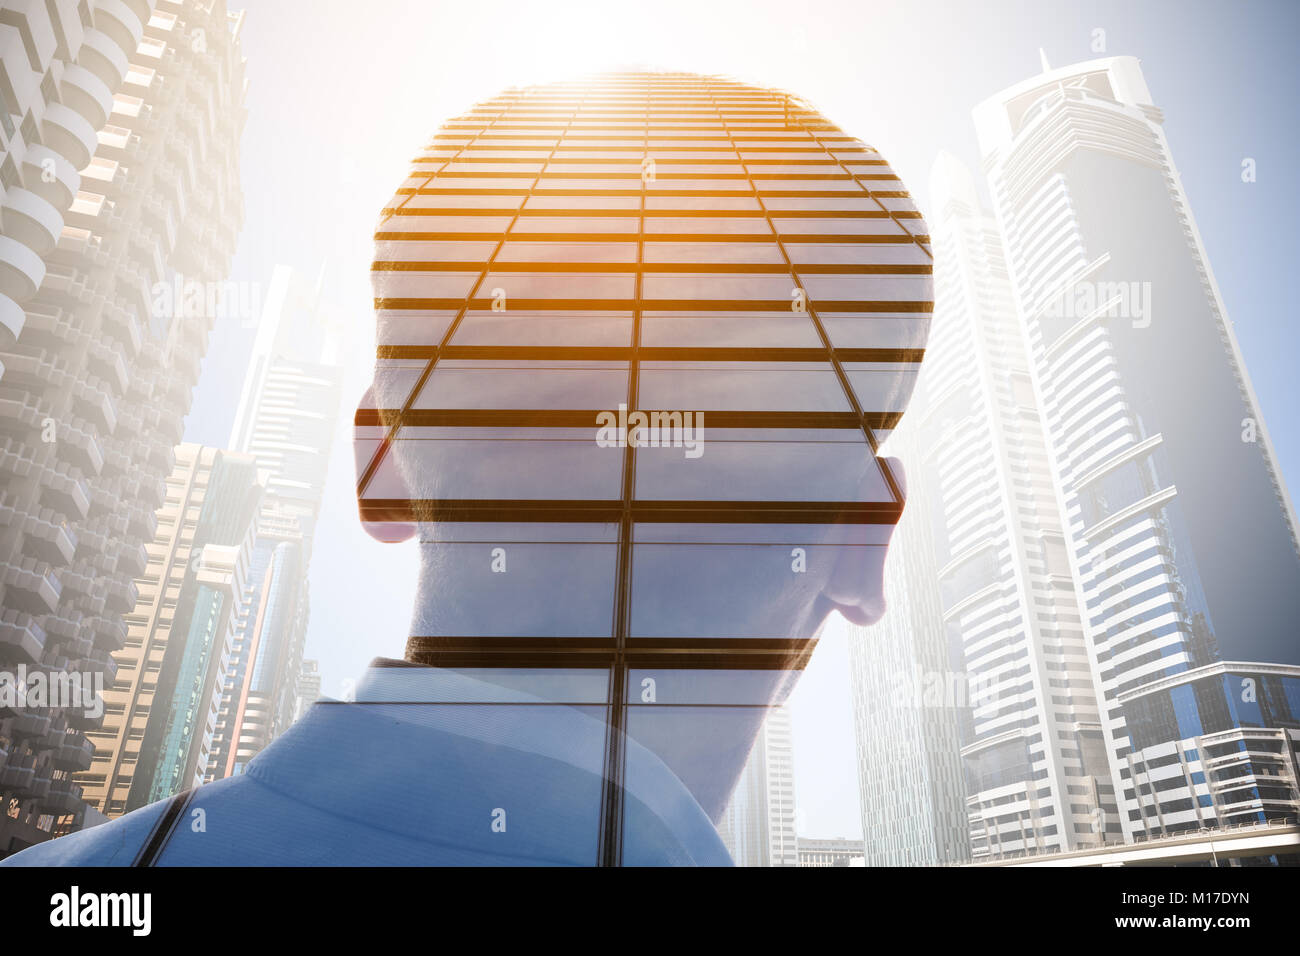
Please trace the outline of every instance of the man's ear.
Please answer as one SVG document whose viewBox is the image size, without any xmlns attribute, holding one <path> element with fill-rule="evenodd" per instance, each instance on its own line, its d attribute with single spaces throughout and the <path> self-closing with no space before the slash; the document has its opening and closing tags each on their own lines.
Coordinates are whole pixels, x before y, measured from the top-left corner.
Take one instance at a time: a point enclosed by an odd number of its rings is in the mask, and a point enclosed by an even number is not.
<svg viewBox="0 0 1300 956">
<path fill-rule="evenodd" d="M 852 623 L 863 626 L 874 624 L 882 617 L 886 609 L 883 577 L 887 546 L 869 546 L 865 547 L 843 547 L 828 582 L 823 591 L 823 596 Z M 901 462 L 896 458 L 885 458 L 881 464 L 890 469 L 905 499 L 906 494 L 905 473 Z"/>
<path fill-rule="evenodd" d="M 359 510 L 363 503 L 361 481 L 367 470 L 382 447 L 382 442 L 373 437 L 374 426 L 358 426 L 354 424 L 354 458 Z M 415 522 L 395 521 L 369 521 L 363 515 L 361 519 L 363 528 L 375 540 L 385 543 L 398 543 L 408 540 L 417 533 L 418 528 Z M 398 493 L 389 497 L 409 500 L 411 495 L 400 469 L 394 461 L 387 461 L 386 478 L 398 486 L 393 490 Z M 358 411 L 374 409 L 373 385 L 366 390 L 358 404 Z M 393 448 L 384 452 L 388 456 L 393 456 Z"/>
</svg>

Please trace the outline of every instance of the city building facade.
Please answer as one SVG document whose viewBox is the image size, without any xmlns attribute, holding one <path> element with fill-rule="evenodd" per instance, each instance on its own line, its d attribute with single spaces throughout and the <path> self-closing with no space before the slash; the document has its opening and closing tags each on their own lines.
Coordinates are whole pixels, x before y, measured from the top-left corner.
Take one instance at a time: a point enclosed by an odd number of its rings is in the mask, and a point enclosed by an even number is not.
<svg viewBox="0 0 1300 956">
<path fill-rule="evenodd" d="M 215 314 L 209 294 L 227 273 L 242 218 L 237 151 L 244 119 L 244 75 L 239 43 L 240 16 L 228 15 L 224 3 L 160 0 L 155 4 L 123 3 L 80 4 L 93 14 L 92 29 L 83 30 L 78 63 L 116 91 L 96 143 L 50 134 L 48 166 L 57 181 L 75 192 L 35 289 L 21 291 L 22 323 L 11 309 L 4 323 L 11 336 L 0 349 L 5 371 L 0 381 L 0 473 L 4 481 L 4 528 L 0 532 L 0 668 L 22 665 L 62 674 L 99 674 L 111 686 L 118 670 L 112 654 L 126 646 L 125 616 L 137 605 L 136 577 L 144 573 L 165 486 Z M 0 729 L 0 854 L 79 825 L 86 805 L 71 775 L 88 768 L 92 754 L 86 735 L 97 720 L 55 708 L 17 715 Z M 69 113 L 46 110 L 47 127 Z M 67 173 L 66 165 L 81 165 L 79 185 Z M 4 6 L 25 9 L 35 24 L 35 3 Z M 68 107 L 86 100 L 65 92 Z"/>
<path fill-rule="evenodd" d="M 256 458 L 267 489 L 261 503 L 256 541 L 225 685 L 208 780 L 239 774 L 250 759 L 291 724 L 299 712 L 298 685 L 310 614 L 308 569 L 333 440 L 338 429 L 343 377 L 342 354 L 347 340 L 341 320 L 322 300 L 323 268 L 313 283 L 287 266 L 277 266 L 268 289 L 228 447 Z"/>
<path fill-rule="evenodd" d="M 756 867 L 797 865 L 797 856 L 795 812 L 796 807 L 791 717 L 788 705 L 771 708 L 717 830 L 737 866 Z"/>
<path fill-rule="evenodd" d="M 108 817 L 114 817 L 204 782 L 224 681 L 256 531 L 255 521 L 261 490 L 254 458 L 197 445 L 183 444 L 176 449 L 176 465 L 168 479 L 166 498 L 158 514 L 158 531 L 147 547 L 146 571 L 136 582 L 140 598 L 127 620 L 128 634 L 124 648 L 115 653 L 117 678 L 106 694 L 103 726 L 88 734 L 96 752 L 90 769 L 77 777 L 87 801 Z"/>
<path fill-rule="evenodd" d="M 974 115 L 1016 303 L 1022 318 L 1034 394 L 1041 407 L 1046 445 L 1092 668 L 1105 752 L 1116 787 L 1119 823 L 1126 838 L 1161 836 L 1207 826 L 1260 822 L 1300 811 L 1296 750 L 1300 726 L 1300 652 L 1294 624 L 1300 614 L 1300 565 L 1296 518 L 1156 108 L 1136 58 L 1113 57 L 1045 71 L 979 104 Z"/>
</svg>

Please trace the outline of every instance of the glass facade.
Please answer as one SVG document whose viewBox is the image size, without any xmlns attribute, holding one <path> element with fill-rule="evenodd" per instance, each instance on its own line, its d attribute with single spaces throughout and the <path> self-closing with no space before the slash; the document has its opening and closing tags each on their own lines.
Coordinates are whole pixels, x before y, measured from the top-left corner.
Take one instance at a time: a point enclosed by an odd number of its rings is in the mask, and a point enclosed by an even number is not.
<svg viewBox="0 0 1300 956">
<path fill-rule="evenodd" d="M 898 480 L 877 456 L 874 430 L 892 428 L 904 408 L 924 346 L 932 300 L 929 237 L 906 192 L 880 155 L 792 96 L 720 79 L 678 74 L 614 74 L 586 82 L 506 92 L 445 125 L 420 154 L 378 225 L 373 273 L 379 344 L 374 385 L 356 416 L 360 503 L 364 522 L 418 524 L 426 579 L 406 657 L 414 663 L 487 672 L 490 680 L 524 681 L 536 698 L 594 710 L 607 725 L 603 788 L 592 812 L 594 851 L 602 863 L 635 863 L 637 841 L 623 838 L 638 822 L 638 747 L 665 763 L 715 821 L 720 816 L 769 707 L 783 702 L 846 578 L 864 578 L 880 561 L 902 504 Z M 558 673 L 578 675 L 564 692 L 552 687 Z"/>
</svg>

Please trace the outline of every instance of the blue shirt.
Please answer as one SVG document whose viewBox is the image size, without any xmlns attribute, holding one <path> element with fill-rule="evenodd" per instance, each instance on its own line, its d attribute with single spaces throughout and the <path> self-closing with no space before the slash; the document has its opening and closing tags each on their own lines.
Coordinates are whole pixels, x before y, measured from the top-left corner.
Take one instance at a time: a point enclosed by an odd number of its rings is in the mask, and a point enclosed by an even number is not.
<svg viewBox="0 0 1300 956">
<path fill-rule="evenodd" d="M 194 790 L 154 863 L 166 866 L 592 865 L 596 864 L 606 727 L 598 711 L 548 702 L 517 691 L 503 691 L 464 676 L 430 668 L 370 668 L 354 703 L 322 701 L 249 763 L 245 773 Z M 731 865 L 732 861 L 707 815 L 680 779 L 651 751 L 629 739 L 623 860 L 626 865 Z M 134 863 L 163 820 L 169 801 L 160 801 L 117 820 L 26 849 L 0 865 L 126 866 Z"/>
</svg>

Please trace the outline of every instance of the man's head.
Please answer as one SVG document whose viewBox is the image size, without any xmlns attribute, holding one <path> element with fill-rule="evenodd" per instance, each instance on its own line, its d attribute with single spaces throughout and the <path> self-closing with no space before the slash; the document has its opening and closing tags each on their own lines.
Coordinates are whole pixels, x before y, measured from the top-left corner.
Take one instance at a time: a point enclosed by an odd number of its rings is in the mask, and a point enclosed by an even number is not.
<svg viewBox="0 0 1300 956">
<path fill-rule="evenodd" d="M 905 408 L 924 345 L 932 299 L 928 236 L 906 193 L 879 155 L 788 95 L 717 79 L 673 74 L 623 74 L 504 94 L 443 125 L 381 216 L 373 273 L 379 352 L 373 384 L 357 413 L 358 494 L 363 522 L 382 541 L 421 535 L 423 575 L 407 658 L 446 667 L 610 667 L 619 694 L 631 701 L 664 673 L 733 674 L 754 702 L 771 702 L 806 658 L 832 609 L 864 624 L 880 615 L 884 549 L 902 506 L 902 474 L 874 451 Z"/>
</svg>

